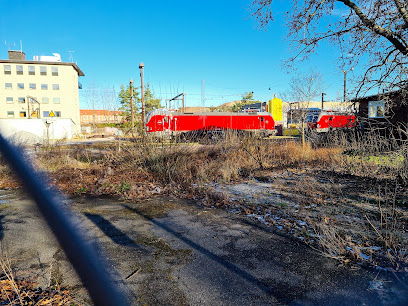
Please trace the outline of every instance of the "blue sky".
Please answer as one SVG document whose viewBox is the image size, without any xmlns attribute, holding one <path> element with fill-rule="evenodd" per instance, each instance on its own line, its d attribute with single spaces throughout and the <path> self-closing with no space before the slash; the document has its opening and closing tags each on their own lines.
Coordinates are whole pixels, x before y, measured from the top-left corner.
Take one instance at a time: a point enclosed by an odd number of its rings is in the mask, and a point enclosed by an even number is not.
<svg viewBox="0 0 408 306">
<path fill-rule="evenodd" d="M 205 80 L 206 106 L 213 106 L 239 99 L 243 93 L 253 91 L 256 99 L 266 101 L 276 94 L 288 91 L 288 83 L 295 74 L 289 74 L 281 67 L 282 61 L 289 56 L 285 26 L 280 13 L 277 19 L 266 31 L 258 29 L 248 10 L 251 0 L 163 1 L 88 1 L 66 0 L 56 1 L 0 0 L 0 58 L 6 59 L 10 43 L 15 45 L 11 49 L 20 49 L 20 40 L 27 59 L 31 59 L 35 55 L 61 54 L 63 61 L 70 61 L 70 50 L 74 60 L 86 75 L 79 80 L 83 85 L 80 95 L 81 108 L 89 108 L 89 94 L 95 87 L 102 93 L 111 94 L 113 88 L 118 93 L 122 83 L 127 84 L 132 77 L 136 85 L 140 85 L 139 65 L 142 61 L 145 66 L 145 81 L 150 83 L 155 95 L 165 100 L 185 91 L 187 106 L 201 105 L 201 81 Z M 338 53 L 332 46 L 323 45 L 311 59 L 298 65 L 298 73 L 313 68 L 324 75 L 326 100 L 335 100 L 342 97 L 343 74 L 336 64 Z M 284 10 L 285 1 L 277 1 L 276 11 Z M 104 107 L 100 101 L 99 109 Z"/>
</svg>

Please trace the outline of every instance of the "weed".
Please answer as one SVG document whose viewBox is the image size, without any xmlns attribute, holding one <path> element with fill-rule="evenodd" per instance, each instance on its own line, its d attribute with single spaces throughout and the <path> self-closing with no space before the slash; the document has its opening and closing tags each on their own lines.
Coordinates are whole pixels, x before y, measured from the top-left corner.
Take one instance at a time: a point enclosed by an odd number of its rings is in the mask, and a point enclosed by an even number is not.
<svg viewBox="0 0 408 306">
<path fill-rule="evenodd" d="M 407 248 L 405 243 L 405 239 L 401 237 L 401 233 L 405 232 L 399 228 L 404 226 L 404 222 L 402 221 L 396 205 L 396 188 L 391 188 L 388 186 L 384 186 L 383 188 L 379 187 L 378 196 L 378 208 L 379 216 L 376 218 L 370 218 L 366 213 L 365 218 L 377 237 L 379 244 L 383 246 L 387 257 L 390 262 L 397 270 L 407 265 L 408 261 Z"/>
<path fill-rule="evenodd" d="M 130 190 L 131 186 L 130 184 L 123 180 L 119 185 L 116 185 L 116 189 L 118 194 L 123 195 L 126 191 Z"/>
<path fill-rule="evenodd" d="M 87 187 L 85 186 L 80 185 L 82 186 L 77 187 L 76 192 L 76 194 L 83 194 L 87 192 Z"/>
</svg>

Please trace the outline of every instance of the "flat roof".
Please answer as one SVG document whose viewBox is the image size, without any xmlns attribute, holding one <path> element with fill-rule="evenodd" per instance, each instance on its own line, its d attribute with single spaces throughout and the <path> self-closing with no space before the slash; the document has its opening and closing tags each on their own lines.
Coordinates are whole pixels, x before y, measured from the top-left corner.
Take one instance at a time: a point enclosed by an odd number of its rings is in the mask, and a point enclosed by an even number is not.
<svg viewBox="0 0 408 306">
<path fill-rule="evenodd" d="M 37 61 L 30 61 L 14 60 L 10 60 L 0 59 L 0 63 L 4 63 L 23 64 L 37 64 L 42 65 L 40 64 L 47 65 L 56 65 L 71 66 L 77 71 L 79 76 L 85 76 L 81 69 L 74 63 L 70 62 L 57 62 Z"/>
</svg>

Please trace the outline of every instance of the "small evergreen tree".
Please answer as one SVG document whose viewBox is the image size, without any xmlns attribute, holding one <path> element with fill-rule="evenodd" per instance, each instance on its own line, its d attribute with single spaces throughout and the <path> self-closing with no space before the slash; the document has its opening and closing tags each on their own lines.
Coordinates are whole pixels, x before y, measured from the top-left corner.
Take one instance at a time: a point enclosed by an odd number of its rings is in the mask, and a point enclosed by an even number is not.
<svg viewBox="0 0 408 306">
<path fill-rule="evenodd" d="M 161 99 L 155 97 L 150 88 L 150 84 L 148 82 L 147 85 L 145 89 L 144 90 L 144 96 L 145 112 L 146 114 L 151 111 L 162 107 L 160 101 L 161 103 Z"/>
<path fill-rule="evenodd" d="M 123 115 L 128 123 L 131 122 L 131 112 L 130 85 L 128 85 L 125 90 L 125 88 L 123 84 L 122 83 L 120 91 L 118 95 L 119 97 L 119 101 L 121 105 L 119 109 L 123 112 Z M 139 88 L 135 87 L 133 89 L 133 102 L 134 114 L 134 118 L 136 118 L 138 112 L 138 108 L 137 106 L 140 101 L 139 94 L 137 90 Z"/>
</svg>

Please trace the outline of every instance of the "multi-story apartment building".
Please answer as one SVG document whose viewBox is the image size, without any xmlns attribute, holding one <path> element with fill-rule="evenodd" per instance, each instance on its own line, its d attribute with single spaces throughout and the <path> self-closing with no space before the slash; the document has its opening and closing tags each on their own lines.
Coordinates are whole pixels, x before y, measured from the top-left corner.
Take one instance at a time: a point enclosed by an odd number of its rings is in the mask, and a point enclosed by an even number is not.
<svg viewBox="0 0 408 306">
<path fill-rule="evenodd" d="M 28 119 L 32 118 L 43 119 L 51 117 L 58 119 L 71 119 L 75 127 L 75 130 L 80 131 L 79 90 L 82 86 L 79 82 L 79 76 L 84 76 L 84 74 L 76 64 L 71 62 L 61 62 L 61 58 L 57 53 L 52 56 L 34 56 L 34 60 L 25 60 L 25 54 L 21 51 L 9 51 L 9 58 L 5 60 L 0 59 L 0 119 L 12 118 L 15 119 Z"/>
</svg>

